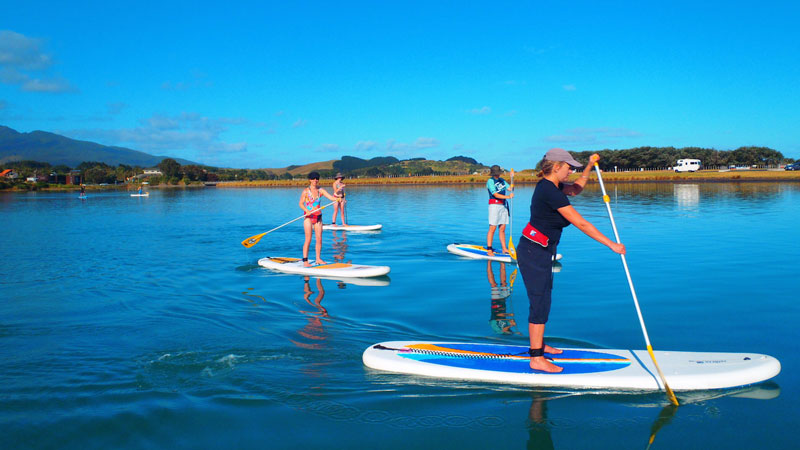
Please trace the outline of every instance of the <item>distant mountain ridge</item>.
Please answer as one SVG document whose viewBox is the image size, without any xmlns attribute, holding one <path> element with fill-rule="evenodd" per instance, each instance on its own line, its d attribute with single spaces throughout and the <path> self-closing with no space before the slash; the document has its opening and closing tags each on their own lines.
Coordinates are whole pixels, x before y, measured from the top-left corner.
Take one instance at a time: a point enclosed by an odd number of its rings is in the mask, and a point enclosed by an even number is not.
<svg viewBox="0 0 800 450">
<path fill-rule="evenodd" d="M 169 156 L 158 156 L 122 147 L 108 146 L 88 141 L 81 141 L 45 131 L 34 131 L 26 133 L 21 133 L 8 127 L 0 125 L 0 164 L 16 161 L 30 160 L 48 163 L 52 165 L 64 164 L 70 167 L 77 167 L 80 163 L 91 161 L 102 162 L 115 167 L 120 164 L 143 167 L 153 167 Z M 193 164 L 198 164 L 188 160 L 177 158 L 173 158 L 182 165 Z"/>
</svg>

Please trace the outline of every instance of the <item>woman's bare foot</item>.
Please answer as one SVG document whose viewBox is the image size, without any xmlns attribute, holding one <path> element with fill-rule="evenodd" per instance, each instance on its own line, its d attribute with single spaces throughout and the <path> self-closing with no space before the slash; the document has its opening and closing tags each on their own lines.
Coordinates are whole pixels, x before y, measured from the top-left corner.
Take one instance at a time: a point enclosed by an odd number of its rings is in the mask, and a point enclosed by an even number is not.
<svg viewBox="0 0 800 450">
<path fill-rule="evenodd" d="M 545 344 L 544 348 L 544 352 L 546 353 L 553 354 L 559 354 L 563 353 L 563 350 L 555 348 Z"/>
<path fill-rule="evenodd" d="M 304 267 L 313 267 L 311 263 L 307 261 L 304 262 Z"/>
<path fill-rule="evenodd" d="M 318 258 L 315 262 L 315 265 L 322 265 L 327 264 L 326 262 Z"/>
<path fill-rule="evenodd" d="M 489 248 L 487 248 L 487 255 L 490 256 L 494 256 L 494 252 L 493 249 Z"/>
<path fill-rule="evenodd" d="M 537 371 L 541 371 L 549 373 L 557 373 L 563 371 L 563 367 L 557 366 L 548 360 L 543 357 L 532 357 L 530 361 L 530 368 Z"/>
</svg>

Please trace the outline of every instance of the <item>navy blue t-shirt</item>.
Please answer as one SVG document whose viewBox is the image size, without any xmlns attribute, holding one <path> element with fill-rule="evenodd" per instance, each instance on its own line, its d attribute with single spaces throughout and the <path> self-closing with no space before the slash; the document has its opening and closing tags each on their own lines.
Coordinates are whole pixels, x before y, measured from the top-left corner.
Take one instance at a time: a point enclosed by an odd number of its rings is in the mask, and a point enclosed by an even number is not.
<svg viewBox="0 0 800 450">
<path fill-rule="evenodd" d="M 532 197 L 530 210 L 531 212 L 530 224 L 535 228 L 548 237 L 550 244 L 557 244 L 560 239 L 562 229 L 571 224 L 557 210 L 562 207 L 570 205 L 569 200 L 562 190 L 564 185 L 560 183 L 557 188 L 550 180 L 542 179 L 537 184 Z"/>
</svg>

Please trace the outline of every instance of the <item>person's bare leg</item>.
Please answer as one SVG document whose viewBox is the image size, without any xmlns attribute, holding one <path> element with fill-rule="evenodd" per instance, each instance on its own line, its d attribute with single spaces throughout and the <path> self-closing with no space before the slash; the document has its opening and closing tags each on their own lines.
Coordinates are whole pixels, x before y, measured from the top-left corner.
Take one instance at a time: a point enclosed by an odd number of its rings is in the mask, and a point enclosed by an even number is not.
<svg viewBox="0 0 800 450">
<path fill-rule="evenodd" d="M 530 369 L 552 373 L 557 373 L 563 371 L 563 367 L 557 366 L 542 356 L 531 357 L 530 364 Z M 543 347 L 543 337 L 545 328 L 545 324 L 535 324 L 529 323 L 530 349 L 539 349 Z"/>
</svg>

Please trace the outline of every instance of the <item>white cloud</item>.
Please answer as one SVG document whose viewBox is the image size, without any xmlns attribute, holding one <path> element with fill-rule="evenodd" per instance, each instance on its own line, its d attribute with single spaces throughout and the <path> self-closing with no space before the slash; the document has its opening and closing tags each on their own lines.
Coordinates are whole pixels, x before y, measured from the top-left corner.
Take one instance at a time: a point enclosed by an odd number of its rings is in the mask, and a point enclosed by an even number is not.
<svg viewBox="0 0 800 450">
<path fill-rule="evenodd" d="M 90 129 L 64 131 L 63 134 L 71 137 L 91 140 L 108 145 L 120 146 L 151 153 L 168 153 L 173 156 L 191 159 L 199 157 L 213 157 L 218 154 L 239 153 L 247 151 L 247 142 L 225 142 L 221 135 L 228 130 L 228 125 L 244 123 L 242 119 L 232 118 L 222 118 L 212 119 L 193 112 L 187 112 L 174 116 L 156 115 L 139 121 L 141 126 L 132 128 L 112 130 Z"/>
<path fill-rule="evenodd" d="M 487 106 L 483 106 L 482 108 L 477 108 L 466 110 L 467 113 L 477 115 L 483 115 L 491 113 L 491 108 Z"/>
<path fill-rule="evenodd" d="M 568 91 L 576 91 L 577 89 L 575 85 L 572 84 L 562 85 L 563 90 Z"/>
<path fill-rule="evenodd" d="M 48 73 L 53 63 L 52 56 L 43 52 L 40 47 L 43 45 L 42 40 L 28 37 L 10 30 L 0 30 L 0 82 L 11 85 L 18 85 L 22 91 L 53 93 L 73 92 L 78 91 L 68 81 Z"/>
<path fill-rule="evenodd" d="M 304 119 L 299 119 L 292 124 L 292 128 L 299 128 L 305 126 L 307 123 L 308 122 Z"/>
<path fill-rule="evenodd" d="M 376 141 L 360 141 L 356 143 L 355 148 L 356 151 L 365 152 L 369 152 L 377 150 L 379 145 Z"/>
<path fill-rule="evenodd" d="M 340 151 L 340 146 L 336 144 L 332 144 L 327 143 L 320 145 L 320 151 L 325 152 L 336 152 Z"/>
<path fill-rule="evenodd" d="M 420 149 L 436 147 L 439 145 L 439 141 L 435 138 L 423 137 L 419 137 L 413 145 L 415 147 Z"/>
</svg>

